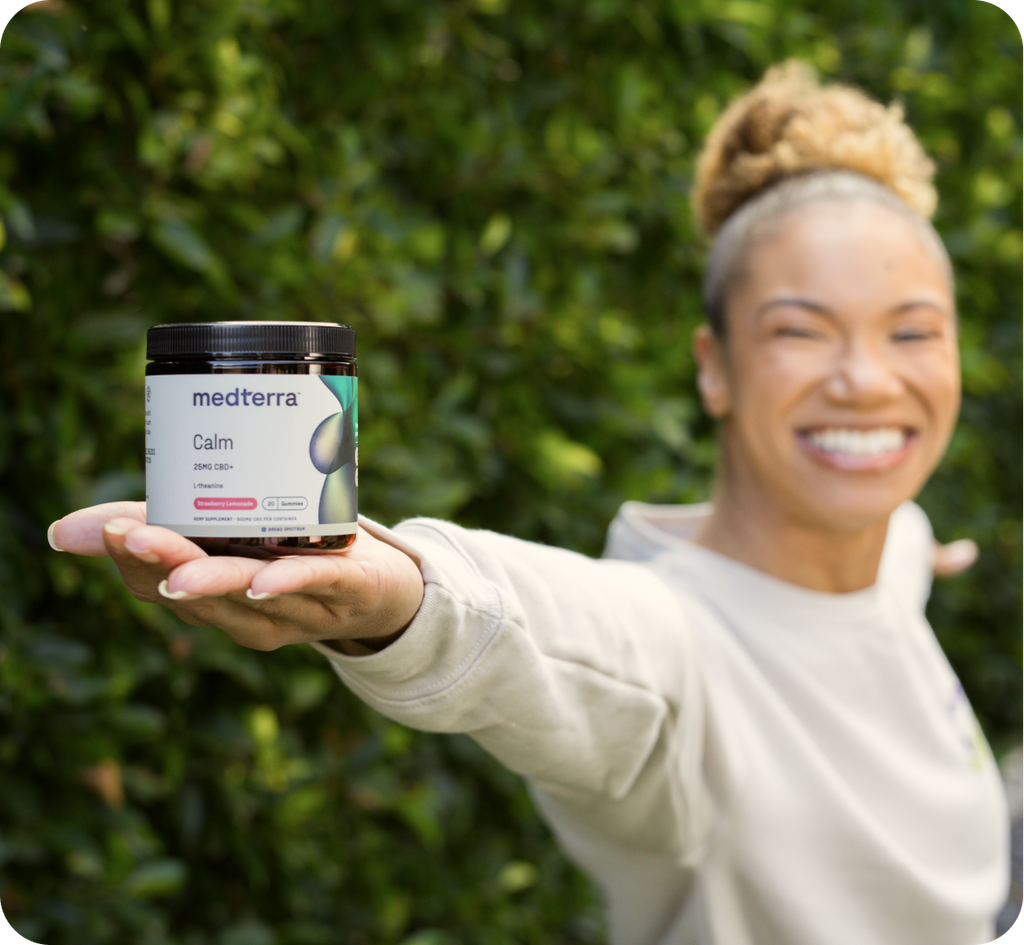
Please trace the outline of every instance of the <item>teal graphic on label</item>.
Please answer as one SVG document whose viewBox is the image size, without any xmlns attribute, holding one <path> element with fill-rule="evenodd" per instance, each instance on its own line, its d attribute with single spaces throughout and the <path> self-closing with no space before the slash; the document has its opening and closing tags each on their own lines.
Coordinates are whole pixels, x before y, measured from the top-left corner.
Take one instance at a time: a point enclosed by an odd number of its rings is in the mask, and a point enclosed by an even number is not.
<svg viewBox="0 0 1024 945">
<path fill-rule="evenodd" d="M 341 410 L 323 420 L 314 431 L 309 447 L 310 458 L 315 468 L 326 477 L 321 493 L 319 505 L 319 522 L 324 523 L 356 520 L 358 475 L 357 462 L 358 434 L 358 412 L 357 379 L 350 376 L 328 376 L 320 375 L 320 379 L 338 400 Z"/>
</svg>

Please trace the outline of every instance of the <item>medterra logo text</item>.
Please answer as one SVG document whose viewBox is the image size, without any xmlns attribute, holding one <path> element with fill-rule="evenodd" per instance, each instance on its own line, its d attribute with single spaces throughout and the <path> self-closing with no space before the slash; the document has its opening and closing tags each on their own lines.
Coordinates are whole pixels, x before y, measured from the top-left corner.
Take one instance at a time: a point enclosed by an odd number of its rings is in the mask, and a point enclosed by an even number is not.
<svg viewBox="0 0 1024 945">
<path fill-rule="evenodd" d="M 236 388 L 232 391 L 226 392 L 193 392 L 193 406 L 267 407 L 274 406 L 298 407 L 298 392 L 277 392 L 251 391 L 245 388 L 241 389 Z"/>
</svg>

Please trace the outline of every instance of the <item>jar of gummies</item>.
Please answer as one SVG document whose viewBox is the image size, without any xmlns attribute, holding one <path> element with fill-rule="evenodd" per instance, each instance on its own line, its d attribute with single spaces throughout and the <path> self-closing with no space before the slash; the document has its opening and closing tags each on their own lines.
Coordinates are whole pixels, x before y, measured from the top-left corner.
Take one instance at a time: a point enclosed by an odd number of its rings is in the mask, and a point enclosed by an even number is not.
<svg viewBox="0 0 1024 945">
<path fill-rule="evenodd" d="M 145 404 L 147 523 L 166 527 L 194 541 L 208 553 L 264 557 L 343 549 L 354 542 L 357 528 L 358 438 L 357 381 L 354 329 L 340 324 L 312 322 L 233 321 L 158 325 L 148 330 Z"/>
</svg>

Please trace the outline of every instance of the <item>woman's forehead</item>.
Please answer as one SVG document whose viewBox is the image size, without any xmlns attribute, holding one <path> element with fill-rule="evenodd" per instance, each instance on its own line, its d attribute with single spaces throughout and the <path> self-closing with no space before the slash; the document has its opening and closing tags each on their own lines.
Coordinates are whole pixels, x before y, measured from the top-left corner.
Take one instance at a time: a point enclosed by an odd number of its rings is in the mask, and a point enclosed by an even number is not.
<svg viewBox="0 0 1024 945">
<path fill-rule="evenodd" d="M 794 209 L 753 235 L 747 249 L 743 284 L 755 291 L 765 291 L 786 283 L 810 287 L 826 296 L 909 291 L 916 286 L 948 298 L 952 293 L 948 265 L 942 246 L 929 238 L 926 227 L 875 201 L 819 201 Z"/>
<path fill-rule="evenodd" d="M 800 259 L 816 258 L 815 271 L 825 272 L 847 256 L 860 257 L 864 252 L 855 245 L 834 245 L 826 253 L 826 241 L 821 233 L 814 233 L 807 246 L 797 247 L 794 240 L 780 240 L 780 233 L 802 220 L 812 218 L 844 220 L 854 213 L 866 213 L 871 219 L 866 245 L 873 245 L 875 234 L 895 232 L 906 246 L 924 249 L 938 267 L 950 301 L 953 305 L 954 281 L 949 255 L 932 225 L 878 181 L 845 170 L 831 170 L 785 179 L 760 192 L 729 217 L 719 231 L 709 252 L 702 284 L 702 304 L 711 329 L 722 338 L 728 334 L 729 315 L 743 289 L 749 288 L 752 261 L 758 256 L 770 256 L 772 269 L 796 264 L 777 248 L 773 254 L 762 250 L 785 242 L 790 254 L 798 254 Z"/>
</svg>

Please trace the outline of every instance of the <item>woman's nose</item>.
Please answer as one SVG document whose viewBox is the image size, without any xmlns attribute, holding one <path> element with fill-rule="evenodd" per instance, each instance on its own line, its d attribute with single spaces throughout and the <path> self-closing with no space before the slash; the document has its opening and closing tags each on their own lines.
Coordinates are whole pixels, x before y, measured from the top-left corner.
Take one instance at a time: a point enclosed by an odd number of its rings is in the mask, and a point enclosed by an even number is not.
<svg viewBox="0 0 1024 945">
<path fill-rule="evenodd" d="M 826 391 L 830 397 L 845 404 L 872 405 L 885 402 L 899 396 L 903 389 L 899 374 L 885 352 L 866 342 L 850 341 L 837 358 L 826 384 Z"/>
</svg>

